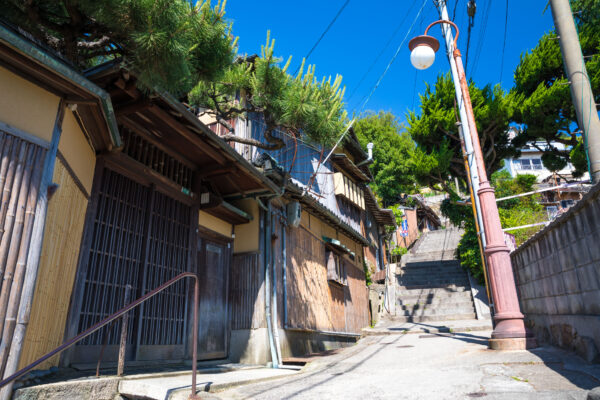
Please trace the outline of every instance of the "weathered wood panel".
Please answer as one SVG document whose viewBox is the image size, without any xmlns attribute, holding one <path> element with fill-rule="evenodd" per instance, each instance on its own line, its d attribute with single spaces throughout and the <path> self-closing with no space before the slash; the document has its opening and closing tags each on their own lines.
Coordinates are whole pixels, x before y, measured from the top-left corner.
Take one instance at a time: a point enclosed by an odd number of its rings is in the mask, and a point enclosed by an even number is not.
<svg viewBox="0 0 600 400">
<path fill-rule="evenodd" d="M 229 337 L 228 284 L 231 254 L 230 244 L 212 242 L 203 238 L 200 243 L 198 266 L 198 272 L 200 279 L 199 330 L 198 335 L 198 354 L 201 359 L 216 358 L 227 358 Z"/>
<path fill-rule="evenodd" d="M 368 327 L 369 323 L 368 298 L 368 290 L 365 283 L 365 278 L 364 271 L 355 264 L 348 264 L 346 269 L 348 284 L 346 294 L 346 331 L 350 333 L 360 333 L 362 328 Z"/>
<path fill-rule="evenodd" d="M 264 304 L 264 276 L 263 269 L 259 262 L 260 258 L 258 253 L 244 253 L 234 255 L 231 271 L 229 298 L 231 309 L 231 330 L 261 328 L 266 326 Z"/>
<path fill-rule="evenodd" d="M 44 239 L 30 321 L 25 340 L 19 368 L 25 366 L 62 343 L 70 298 L 70 292 L 76 271 L 81 237 L 83 231 L 86 209 L 88 201 L 63 163 L 58 158 L 55 165 L 53 180 L 59 187 L 49 201 Z M 45 369 L 58 364 L 58 356 L 41 363 L 39 369 Z"/>
<path fill-rule="evenodd" d="M 327 271 L 325 261 L 325 248 L 323 243 L 304 228 L 300 227 L 288 229 L 288 243 L 287 288 L 288 326 L 294 328 L 324 330 L 330 331 L 334 329 L 334 318 L 331 307 L 332 297 L 327 278 Z"/>
<path fill-rule="evenodd" d="M 20 301 L 35 217 L 38 198 L 38 190 L 41 183 L 42 173 L 47 149 L 22 138 L 0 131 L 0 276 L 1 280 L 0 301 L 0 326 L 3 330 L 2 344 L 3 356 L 0 362 L 0 370 L 3 370 L 11 343 L 16 321 L 16 315 Z"/>
<path fill-rule="evenodd" d="M 287 250 L 288 258 L 286 271 L 288 323 L 289 328 L 310 329 L 328 331 L 357 333 L 368 324 L 368 296 L 362 262 L 363 253 L 360 245 L 343 235 L 332 233 L 332 237 L 337 237 L 356 254 L 355 260 L 351 260 L 347 255 L 342 256 L 347 276 L 347 286 L 327 281 L 327 268 L 324 242 L 314 232 L 325 232 L 333 229 L 312 215 L 310 219 L 311 230 L 303 226 L 287 229 Z"/>
</svg>

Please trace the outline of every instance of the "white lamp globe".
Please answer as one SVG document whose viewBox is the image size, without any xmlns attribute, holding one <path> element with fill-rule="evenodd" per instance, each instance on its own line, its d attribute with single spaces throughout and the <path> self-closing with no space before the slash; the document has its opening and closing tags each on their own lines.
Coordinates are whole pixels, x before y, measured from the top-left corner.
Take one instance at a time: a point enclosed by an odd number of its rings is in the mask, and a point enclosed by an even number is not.
<svg viewBox="0 0 600 400">
<path fill-rule="evenodd" d="M 429 68 L 433 63 L 435 59 L 435 53 L 433 49 L 429 46 L 425 45 L 419 45 L 412 50 L 410 59 L 413 66 L 419 70 L 423 70 Z"/>
</svg>

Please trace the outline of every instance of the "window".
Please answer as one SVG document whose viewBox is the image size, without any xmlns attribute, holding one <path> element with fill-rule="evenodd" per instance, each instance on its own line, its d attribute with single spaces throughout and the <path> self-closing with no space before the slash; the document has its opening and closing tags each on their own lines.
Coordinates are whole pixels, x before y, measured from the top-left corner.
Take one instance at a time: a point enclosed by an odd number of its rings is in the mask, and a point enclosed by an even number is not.
<svg viewBox="0 0 600 400">
<path fill-rule="evenodd" d="M 541 170 L 543 169 L 543 165 L 541 159 L 517 159 L 519 160 L 515 160 L 515 166 L 517 169 L 526 170 Z"/>
<path fill-rule="evenodd" d="M 342 256 L 329 249 L 326 249 L 327 278 L 327 280 L 342 285 L 347 285 L 347 278 L 346 274 L 345 263 Z"/>
<path fill-rule="evenodd" d="M 534 170 L 539 170 L 543 169 L 542 160 L 540 159 L 533 159 L 531 160 L 532 164 Z"/>
</svg>

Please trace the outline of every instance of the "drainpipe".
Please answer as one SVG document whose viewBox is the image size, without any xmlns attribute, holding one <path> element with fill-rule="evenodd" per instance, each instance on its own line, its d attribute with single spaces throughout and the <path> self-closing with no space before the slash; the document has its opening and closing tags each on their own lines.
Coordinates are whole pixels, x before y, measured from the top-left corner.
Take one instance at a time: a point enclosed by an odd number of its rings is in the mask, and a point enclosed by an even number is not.
<svg viewBox="0 0 600 400">
<path fill-rule="evenodd" d="M 257 196 L 258 205 L 264 210 L 263 227 L 264 259 L 265 275 L 265 313 L 272 364 L 272 368 L 279 368 L 279 360 L 275 342 L 272 316 L 271 301 L 271 251 L 272 244 L 271 239 L 272 235 L 271 228 L 272 210 L 270 200 L 272 196 L 268 196 L 267 200 L 269 203 L 266 207 Z"/>
<path fill-rule="evenodd" d="M 373 150 L 374 144 L 372 143 L 368 143 L 367 145 L 368 153 L 368 157 L 367 159 L 362 161 L 355 165 L 358 167 L 363 166 L 361 165 L 369 164 L 373 162 Z"/>
<path fill-rule="evenodd" d="M 286 233 L 287 221 L 284 219 L 282 219 L 282 246 L 283 266 L 282 270 L 283 292 L 283 296 L 284 318 L 284 328 L 288 323 L 287 296 L 287 278 L 286 274 L 287 266 L 287 262 L 286 239 Z"/>
<path fill-rule="evenodd" d="M 272 279 L 271 283 L 272 291 L 272 298 L 271 296 L 272 306 L 271 314 L 272 318 L 272 327 L 276 356 L 277 364 L 276 368 L 282 364 L 280 340 L 279 335 L 278 319 L 277 304 L 277 275 L 275 258 L 274 243 L 274 238 L 273 234 L 274 230 L 272 226 L 271 230 L 272 234 L 270 242 L 270 246 Z M 275 220 L 271 216 L 271 224 L 274 224 Z M 269 203 L 269 209 L 271 206 Z"/>
</svg>

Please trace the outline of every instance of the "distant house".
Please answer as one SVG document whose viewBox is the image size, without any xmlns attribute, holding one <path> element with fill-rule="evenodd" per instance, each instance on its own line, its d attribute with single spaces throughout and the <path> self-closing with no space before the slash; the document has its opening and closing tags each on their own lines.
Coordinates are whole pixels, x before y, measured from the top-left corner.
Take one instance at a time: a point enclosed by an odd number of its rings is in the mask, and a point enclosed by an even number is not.
<svg viewBox="0 0 600 400">
<path fill-rule="evenodd" d="M 504 169 L 508 171 L 513 178 L 519 175 L 526 174 L 535 175 L 537 178 L 536 190 L 555 188 L 555 189 L 540 192 L 540 204 L 546 207 L 549 219 L 552 219 L 572 206 L 589 190 L 589 174 L 586 172 L 582 177 L 574 178 L 572 174 L 574 170 L 573 164 L 567 163 L 566 167 L 559 171 L 551 171 L 545 168 L 542 161 L 542 156 L 549 148 L 548 143 L 540 141 L 532 145 L 527 145 L 521 149 L 521 153 L 520 157 L 513 159 L 506 159 Z M 559 150 L 568 150 L 567 146 L 561 143 L 554 142 L 550 145 Z M 508 136 L 512 139 L 516 134 L 515 129 L 511 129 Z M 558 185 L 563 187 L 556 188 Z"/>
<path fill-rule="evenodd" d="M 508 171 L 513 178 L 520 174 L 531 174 L 536 176 L 538 184 L 552 177 L 571 177 L 574 168 L 569 162 L 562 170 L 553 172 L 545 168 L 542 161 L 542 155 L 549 149 L 549 145 L 544 141 L 539 141 L 532 144 L 528 144 L 521 149 L 521 154 L 518 158 L 510 159 L 505 159 L 505 164 L 504 169 Z M 551 145 L 559 151 L 568 150 L 568 146 L 562 143 L 552 142 Z M 516 129 L 512 128 L 509 131 L 509 138 L 513 139 L 517 133 Z M 586 173 L 580 180 L 585 181 L 589 180 L 589 175 Z"/>
</svg>

